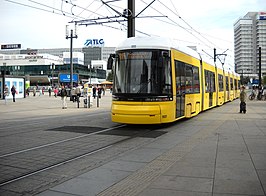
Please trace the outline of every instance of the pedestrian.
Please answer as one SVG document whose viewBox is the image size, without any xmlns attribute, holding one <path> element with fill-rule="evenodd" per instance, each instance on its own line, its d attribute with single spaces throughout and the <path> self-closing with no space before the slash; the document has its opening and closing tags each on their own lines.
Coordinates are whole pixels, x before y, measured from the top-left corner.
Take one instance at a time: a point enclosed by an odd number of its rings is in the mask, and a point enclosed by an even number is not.
<svg viewBox="0 0 266 196">
<path fill-rule="evenodd" d="M 36 87 L 33 87 L 33 96 L 36 96 Z"/>
<path fill-rule="evenodd" d="M 49 96 L 50 98 L 51 96 L 51 92 L 52 90 L 50 86 L 48 90 Z"/>
<path fill-rule="evenodd" d="M 98 89 L 98 98 L 100 99 L 101 98 L 102 90 L 101 86 L 99 86 Z"/>
<path fill-rule="evenodd" d="M 93 94 L 94 100 L 96 96 L 96 94 L 97 88 L 95 86 L 92 88 Z"/>
<path fill-rule="evenodd" d="M 245 115 L 246 111 L 246 102 L 247 96 L 245 90 L 245 86 L 243 86 L 241 87 L 240 98 L 240 112 L 241 114 L 243 112 Z"/>
<path fill-rule="evenodd" d="M 44 95 L 45 86 L 44 88 L 43 86 L 42 91 L 42 95 Z"/>
<path fill-rule="evenodd" d="M 4 90 L 4 94 L 5 104 L 7 104 L 7 98 L 9 94 L 9 90 L 7 85 L 5 85 Z"/>
<path fill-rule="evenodd" d="M 12 85 L 11 91 L 13 98 L 13 102 L 15 102 L 16 89 L 14 85 Z"/>
<path fill-rule="evenodd" d="M 64 86 L 62 86 L 60 94 L 61 95 L 62 105 L 62 109 L 67 109 L 67 105 L 66 101 L 67 97 L 67 92 Z"/>
<path fill-rule="evenodd" d="M 55 98 L 56 98 L 58 94 L 58 90 L 56 86 L 54 89 L 54 94 Z"/>
<path fill-rule="evenodd" d="M 30 88 L 29 86 L 26 90 L 26 94 L 29 98 Z"/>
</svg>

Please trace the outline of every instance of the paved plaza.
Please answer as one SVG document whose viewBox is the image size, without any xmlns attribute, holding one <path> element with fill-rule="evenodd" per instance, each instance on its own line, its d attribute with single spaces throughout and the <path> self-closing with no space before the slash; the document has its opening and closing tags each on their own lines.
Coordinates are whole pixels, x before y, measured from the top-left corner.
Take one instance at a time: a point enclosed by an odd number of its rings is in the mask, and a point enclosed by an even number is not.
<svg viewBox="0 0 266 196">
<path fill-rule="evenodd" d="M 103 195 L 127 195 L 154 196 L 169 195 L 192 196 L 196 195 L 231 196 L 235 195 L 250 196 L 259 196 L 266 195 L 266 101 L 247 101 L 247 114 L 239 114 L 239 99 L 224 105 L 204 112 L 194 118 L 183 120 L 161 128 L 167 133 L 142 146 L 114 157 L 111 161 L 105 164 L 57 185 L 37 195 L 40 196 L 74 196 Z M 61 115 L 86 111 L 106 109 L 110 108 L 111 94 L 107 95 L 101 99 L 100 107 L 84 108 L 82 104 L 78 109 L 76 103 L 68 102 L 68 109 L 62 111 L 60 98 L 48 97 L 31 97 L 24 99 L 20 99 L 13 104 L 10 99 L 6 106 L 1 99 L 0 106 L 1 120 L 15 118 L 23 115 L 27 116 L 56 114 Z M 136 143 L 141 138 L 135 138 Z"/>
</svg>

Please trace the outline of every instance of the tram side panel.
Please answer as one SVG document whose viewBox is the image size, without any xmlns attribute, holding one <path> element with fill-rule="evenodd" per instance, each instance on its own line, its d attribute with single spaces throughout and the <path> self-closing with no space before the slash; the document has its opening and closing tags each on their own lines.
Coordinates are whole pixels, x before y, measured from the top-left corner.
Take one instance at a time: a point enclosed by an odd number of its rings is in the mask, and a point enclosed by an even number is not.
<svg viewBox="0 0 266 196">
<path fill-rule="evenodd" d="M 202 109 L 205 110 L 212 108 L 216 106 L 217 106 L 217 95 L 215 82 L 216 80 L 215 67 L 205 62 L 203 62 L 202 65 L 202 79 L 203 91 L 202 102 L 203 106 Z"/>
<path fill-rule="evenodd" d="M 235 97 L 236 99 L 239 98 L 240 94 L 240 76 L 238 75 L 236 75 L 235 78 L 236 83 L 235 88 Z"/>
<path fill-rule="evenodd" d="M 217 101 L 217 105 L 221 106 L 222 105 L 224 104 L 225 100 L 225 90 L 224 73 L 222 69 L 217 69 L 217 80 L 218 78 L 217 85 L 217 89 L 218 87 L 217 91 L 218 95 Z"/>
<path fill-rule="evenodd" d="M 225 102 L 229 102 L 230 100 L 230 82 L 228 81 L 230 81 L 228 72 L 225 72 L 224 76 L 225 78 Z"/>
<path fill-rule="evenodd" d="M 173 62 L 172 62 L 174 70 L 173 73 L 175 74 L 173 78 L 175 79 L 174 84 L 173 90 L 174 88 L 174 96 L 176 100 L 175 104 L 176 112 L 176 120 L 184 117 L 189 118 L 198 114 L 201 110 L 201 92 L 200 83 L 201 85 L 200 76 L 200 60 L 185 54 L 178 51 L 173 50 L 172 52 Z"/>
<path fill-rule="evenodd" d="M 231 72 L 229 75 L 230 84 L 229 93 L 230 95 L 229 100 L 232 101 L 233 101 L 235 96 L 234 95 L 234 80 L 233 75 Z"/>
</svg>

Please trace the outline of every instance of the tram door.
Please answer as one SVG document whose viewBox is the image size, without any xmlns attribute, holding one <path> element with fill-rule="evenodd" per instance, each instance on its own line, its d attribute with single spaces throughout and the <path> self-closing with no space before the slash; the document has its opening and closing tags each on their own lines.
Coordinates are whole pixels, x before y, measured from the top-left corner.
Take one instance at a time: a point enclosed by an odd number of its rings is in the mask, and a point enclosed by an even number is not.
<svg viewBox="0 0 266 196">
<path fill-rule="evenodd" d="M 178 118 L 182 116 L 184 116 L 185 110 L 184 112 L 185 106 L 185 70 L 185 64 L 181 62 L 177 61 L 175 61 L 176 83 L 176 118 Z"/>
</svg>

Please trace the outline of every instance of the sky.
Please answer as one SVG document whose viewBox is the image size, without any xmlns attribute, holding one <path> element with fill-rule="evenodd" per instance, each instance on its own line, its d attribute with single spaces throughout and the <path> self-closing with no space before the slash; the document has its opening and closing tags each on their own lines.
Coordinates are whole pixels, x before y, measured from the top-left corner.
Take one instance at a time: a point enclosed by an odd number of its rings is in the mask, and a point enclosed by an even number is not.
<svg viewBox="0 0 266 196">
<path fill-rule="evenodd" d="M 266 11 L 266 0 L 181 0 L 135 0 L 136 12 L 137 17 L 135 21 L 136 25 L 136 36 L 156 36 L 169 37 L 177 40 L 183 45 L 192 46 L 196 46 L 209 55 L 213 55 L 213 48 L 217 48 L 217 53 L 227 52 L 229 58 L 233 59 L 234 23 L 248 12 L 255 12 Z M 69 25 L 69 29 L 75 29 L 73 21 L 77 21 L 117 16 L 127 8 L 127 0 L 112 1 L 112 3 L 104 4 L 107 0 L 34 0 L 0 0 L 0 44 L 21 44 L 23 49 L 30 48 L 34 49 L 49 48 L 66 48 L 70 47 L 70 40 L 66 38 L 66 25 Z M 83 47 L 87 39 L 103 39 L 105 47 L 115 47 L 127 37 L 126 22 L 114 22 L 110 23 L 87 25 L 77 25 L 77 34 L 78 38 L 73 40 L 73 47 Z M 112 20 L 124 20 L 123 16 Z M 97 22 L 106 21 L 97 19 Z"/>
</svg>

